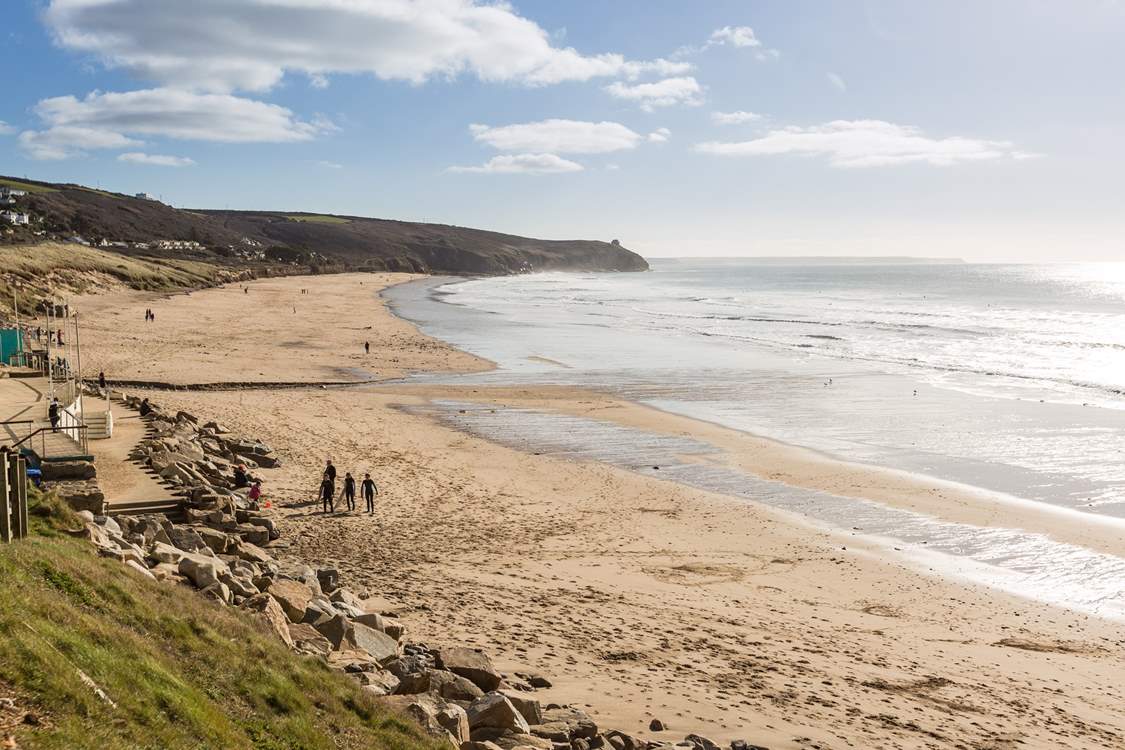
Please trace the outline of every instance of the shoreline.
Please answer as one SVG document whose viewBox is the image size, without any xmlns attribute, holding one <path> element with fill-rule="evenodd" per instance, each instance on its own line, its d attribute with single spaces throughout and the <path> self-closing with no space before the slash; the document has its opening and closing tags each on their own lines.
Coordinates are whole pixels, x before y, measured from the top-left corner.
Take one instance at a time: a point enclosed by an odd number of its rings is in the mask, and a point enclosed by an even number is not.
<svg viewBox="0 0 1125 750">
<path fill-rule="evenodd" d="M 533 667 L 556 682 L 544 699 L 592 703 L 595 718 L 652 739 L 647 720 L 660 717 L 676 733 L 695 731 L 718 740 L 744 737 L 775 748 L 854 745 L 889 748 L 1002 742 L 1014 735 L 1039 744 L 1067 738 L 1071 746 L 1096 747 L 1122 740 L 1121 628 L 1102 621 L 989 590 L 921 575 L 905 566 L 840 544 L 837 536 L 795 526 L 770 509 L 597 464 L 519 453 L 391 407 L 425 400 L 396 383 L 339 389 L 161 392 L 162 403 L 220 417 L 242 434 L 261 436 L 284 458 L 283 468 L 264 472 L 296 555 L 333 565 L 402 609 L 412 634 L 430 643 L 472 643 L 490 650 L 502 670 Z M 83 312 L 105 310 L 105 322 L 87 336 L 109 376 L 135 371 L 159 379 L 274 381 L 278 372 L 308 380 L 360 366 L 384 378 L 411 371 L 452 372 L 483 363 L 426 336 L 389 314 L 376 295 L 357 310 L 350 297 L 403 277 L 351 273 L 345 276 L 250 282 L 250 295 L 224 288 L 160 302 L 156 327 L 140 324 L 141 295 L 82 298 Z M 351 470 L 372 469 L 386 495 L 375 517 L 308 513 L 309 483 L 326 453 Z M 298 300 L 297 286 L 315 286 L 322 308 L 302 310 L 292 325 L 261 313 L 261 306 Z M 376 344 L 370 359 L 350 353 L 366 335 Z M 1029 720 L 1038 711 L 1058 715 L 1052 728 Z M 587 408 L 594 395 L 582 393 L 572 408 Z M 489 389 L 468 385 L 468 401 Z M 1032 710 L 1013 710 L 1010 700 L 1024 701 Z M 999 659 L 1004 681 L 993 680 Z M 211 325 L 222 337 L 201 335 Z"/>
</svg>

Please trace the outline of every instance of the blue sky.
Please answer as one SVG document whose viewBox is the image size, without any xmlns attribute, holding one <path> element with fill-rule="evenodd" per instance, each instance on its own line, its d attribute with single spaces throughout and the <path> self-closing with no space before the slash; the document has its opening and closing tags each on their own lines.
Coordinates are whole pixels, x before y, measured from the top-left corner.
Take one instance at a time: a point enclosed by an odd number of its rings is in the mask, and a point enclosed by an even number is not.
<svg viewBox="0 0 1125 750">
<path fill-rule="evenodd" d="M 615 239 L 645 255 L 939 255 L 991 260 L 1119 259 L 1125 239 L 1122 126 L 1125 122 L 1125 2 L 1049 2 L 788 2 L 640 0 L 490 3 L 456 0 L 8 0 L 0 33 L 0 62 L 7 72 L 0 114 L 0 173 L 157 194 L 174 206 L 306 210 L 459 224 L 552 238 Z"/>
</svg>

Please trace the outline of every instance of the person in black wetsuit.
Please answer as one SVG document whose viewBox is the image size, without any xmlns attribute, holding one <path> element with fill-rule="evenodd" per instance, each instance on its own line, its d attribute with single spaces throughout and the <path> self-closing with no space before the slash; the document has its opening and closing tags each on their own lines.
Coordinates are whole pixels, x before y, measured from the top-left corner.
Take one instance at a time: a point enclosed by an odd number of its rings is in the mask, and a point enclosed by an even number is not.
<svg viewBox="0 0 1125 750">
<path fill-rule="evenodd" d="M 326 460 L 326 466 L 324 472 L 325 477 L 329 479 L 334 482 L 336 478 L 337 474 L 336 468 L 333 464 L 331 459 Z"/>
<path fill-rule="evenodd" d="M 51 402 L 49 406 L 48 413 L 50 423 L 53 430 L 57 430 L 60 419 L 60 405 L 56 397 Z"/>
<path fill-rule="evenodd" d="M 342 493 L 345 500 L 347 511 L 355 511 L 355 501 L 356 483 L 350 472 L 346 472 L 344 480 Z"/>
<path fill-rule="evenodd" d="M 321 499 L 322 503 L 322 511 L 325 513 L 334 512 L 334 501 L 335 489 L 334 480 L 329 477 L 329 473 L 326 470 L 320 488 Z"/>
<path fill-rule="evenodd" d="M 366 503 L 366 509 L 369 514 L 374 513 L 374 498 L 378 491 L 376 486 L 368 472 L 361 484 L 361 490 Z"/>
</svg>

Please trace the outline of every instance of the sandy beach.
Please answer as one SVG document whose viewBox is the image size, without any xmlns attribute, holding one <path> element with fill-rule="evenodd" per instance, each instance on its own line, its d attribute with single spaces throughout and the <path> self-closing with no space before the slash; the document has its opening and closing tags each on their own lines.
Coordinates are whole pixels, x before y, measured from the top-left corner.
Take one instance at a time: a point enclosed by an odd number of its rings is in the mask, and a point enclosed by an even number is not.
<svg viewBox="0 0 1125 750">
<path fill-rule="evenodd" d="M 412 278 L 399 273 L 278 278 L 173 296 L 120 291 L 70 301 L 81 314 L 86 377 L 183 384 L 308 383 L 304 386 L 148 392 L 167 406 L 183 408 L 271 444 L 285 464 L 262 474 L 294 556 L 339 567 L 354 588 L 365 589 L 402 615 L 414 640 L 482 646 L 505 671 L 540 671 L 555 683 L 541 698 L 588 705 L 595 719 L 641 736 L 665 738 L 695 732 L 717 741 L 743 739 L 773 748 L 1125 748 L 1125 626 L 908 568 L 855 537 L 817 529 L 763 506 L 598 464 L 532 455 L 472 437 L 399 407 L 424 405 L 433 398 L 540 408 L 598 418 L 669 434 L 701 436 L 725 449 L 730 464 L 788 484 L 873 499 L 959 522 L 1014 526 L 1111 554 L 1125 554 L 1122 529 L 915 476 L 842 463 L 818 454 L 571 388 L 501 388 L 387 384 L 322 388 L 323 383 L 392 379 L 414 373 L 486 370 L 490 364 L 428 337 L 387 311 L 377 291 Z M 342 471 L 371 472 L 380 487 L 377 512 L 322 516 L 313 501 L 320 468 L 329 456 Z M 648 731 L 653 717 L 669 726 L 663 734 Z"/>
</svg>

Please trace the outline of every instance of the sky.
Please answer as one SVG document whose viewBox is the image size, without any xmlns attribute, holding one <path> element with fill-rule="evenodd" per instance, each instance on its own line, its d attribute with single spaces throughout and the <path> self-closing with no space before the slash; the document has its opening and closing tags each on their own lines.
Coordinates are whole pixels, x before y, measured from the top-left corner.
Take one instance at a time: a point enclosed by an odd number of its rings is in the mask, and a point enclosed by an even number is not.
<svg viewBox="0 0 1125 750">
<path fill-rule="evenodd" d="M 614 239 L 645 256 L 915 255 L 987 261 L 1125 260 L 1125 0 L 955 0 L 927 3 L 910 0 L 565 0 L 5 0 L 0 28 L 0 174 L 152 194 L 177 207 L 296 210 L 447 223 L 555 239 Z"/>
</svg>

